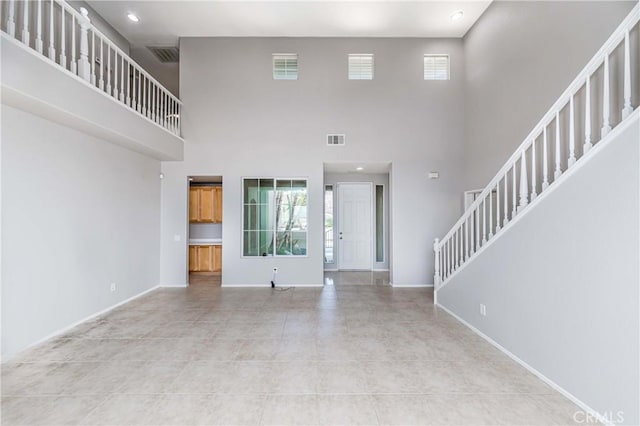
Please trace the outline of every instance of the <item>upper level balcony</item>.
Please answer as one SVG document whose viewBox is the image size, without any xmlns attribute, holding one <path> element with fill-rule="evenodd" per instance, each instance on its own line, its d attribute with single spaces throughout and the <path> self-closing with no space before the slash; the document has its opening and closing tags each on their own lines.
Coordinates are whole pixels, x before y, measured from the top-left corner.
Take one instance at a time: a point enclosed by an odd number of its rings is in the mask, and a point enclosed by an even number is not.
<svg viewBox="0 0 640 426">
<path fill-rule="evenodd" d="M 86 10 L 77 11 L 63 0 L 46 0 L 24 1 L 8 0 L 1 3 L 1 79 L 3 104 L 18 108 L 160 160 L 183 160 L 183 142 L 180 130 L 181 101 L 172 94 L 92 24 Z"/>
</svg>

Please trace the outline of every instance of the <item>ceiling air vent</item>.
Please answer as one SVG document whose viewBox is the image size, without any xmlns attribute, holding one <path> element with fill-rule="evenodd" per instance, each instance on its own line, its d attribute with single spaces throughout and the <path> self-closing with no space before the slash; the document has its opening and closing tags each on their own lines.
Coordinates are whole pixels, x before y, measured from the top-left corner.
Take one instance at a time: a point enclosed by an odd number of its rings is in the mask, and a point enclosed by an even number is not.
<svg viewBox="0 0 640 426">
<path fill-rule="evenodd" d="M 165 63 L 179 63 L 179 48 L 174 46 L 146 46 L 156 57 L 160 62 Z"/>
<path fill-rule="evenodd" d="M 345 145 L 345 135 L 343 134 L 328 134 L 327 137 L 327 145 L 330 146 L 341 146 Z"/>
</svg>

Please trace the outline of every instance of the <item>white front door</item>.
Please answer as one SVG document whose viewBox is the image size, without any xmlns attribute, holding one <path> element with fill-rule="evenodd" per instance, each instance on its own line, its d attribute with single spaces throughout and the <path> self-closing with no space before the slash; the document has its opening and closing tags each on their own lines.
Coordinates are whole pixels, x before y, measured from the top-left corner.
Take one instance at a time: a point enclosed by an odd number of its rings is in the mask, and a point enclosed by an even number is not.
<svg viewBox="0 0 640 426">
<path fill-rule="evenodd" d="M 346 270 L 372 270 L 372 183 L 339 183 L 338 188 L 338 249 L 339 253 L 338 264 L 339 269 Z"/>
</svg>

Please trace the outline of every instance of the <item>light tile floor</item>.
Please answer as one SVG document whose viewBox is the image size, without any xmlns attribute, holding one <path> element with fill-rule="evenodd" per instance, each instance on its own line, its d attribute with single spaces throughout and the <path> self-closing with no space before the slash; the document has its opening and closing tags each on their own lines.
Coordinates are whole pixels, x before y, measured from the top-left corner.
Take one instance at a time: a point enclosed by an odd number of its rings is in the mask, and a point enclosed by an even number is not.
<svg viewBox="0 0 640 426">
<path fill-rule="evenodd" d="M 525 425 L 570 424 L 577 407 L 432 304 L 431 289 L 395 289 L 383 286 L 341 285 L 287 290 L 220 288 L 197 284 L 187 289 L 160 289 L 133 301 L 96 320 L 81 325 L 62 336 L 26 352 L 2 368 L 2 425 L 106 424 L 115 425 L 265 424 L 364 424 L 368 425 L 455 424 L 492 424 Z"/>
</svg>

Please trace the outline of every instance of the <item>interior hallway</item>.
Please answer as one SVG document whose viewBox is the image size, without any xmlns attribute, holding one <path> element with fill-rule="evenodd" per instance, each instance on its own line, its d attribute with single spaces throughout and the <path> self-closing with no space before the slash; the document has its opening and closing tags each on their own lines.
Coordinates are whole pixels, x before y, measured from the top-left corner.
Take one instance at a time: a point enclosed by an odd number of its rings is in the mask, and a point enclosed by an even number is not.
<svg viewBox="0 0 640 426">
<path fill-rule="evenodd" d="M 404 424 L 570 424 L 577 407 L 432 304 L 432 289 L 395 289 L 385 286 L 337 285 L 320 288 L 295 288 L 288 290 L 220 288 L 206 285 L 180 289 L 159 289 L 24 354 L 2 368 L 2 425 L 71 424 Z"/>
</svg>

